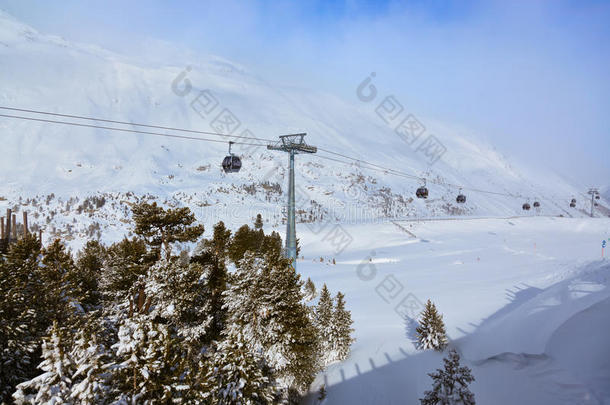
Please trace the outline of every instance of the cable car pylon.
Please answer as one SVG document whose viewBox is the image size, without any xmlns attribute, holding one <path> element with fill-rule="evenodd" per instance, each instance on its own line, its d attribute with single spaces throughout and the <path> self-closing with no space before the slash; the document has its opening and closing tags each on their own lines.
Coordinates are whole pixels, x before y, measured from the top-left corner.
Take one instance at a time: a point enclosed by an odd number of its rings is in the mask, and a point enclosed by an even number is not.
<svg viewBox="0 0 610 405">
<path fill-rule="evenodd" d="M 296 271 L 296 260 L 297 256 L 296 249 L 295 203 L 295 174 L 294 163 L 295 155 L 299 153 L 308 153 L 312 154 L 317 152 L 317 147 L 309 145 L 304 142 L 305 133 L 299 133 L 279 136 L 279 141 L 273 144 L 267 145 L 267 149 L 281 151 L 289 153 L 289 178 L 288 191 L 287 212 L 288 216 L 287 221 L 285 245 L 285 249 L 284 253 L 287 258 L 292 259 L 292 265 Z"/>
</svg>

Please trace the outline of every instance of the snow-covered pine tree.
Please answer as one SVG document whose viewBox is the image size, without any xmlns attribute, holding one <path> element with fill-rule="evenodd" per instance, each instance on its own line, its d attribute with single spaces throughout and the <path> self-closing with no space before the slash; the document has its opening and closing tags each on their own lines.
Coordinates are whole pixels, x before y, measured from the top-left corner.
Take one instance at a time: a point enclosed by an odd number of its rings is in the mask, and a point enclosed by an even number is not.
<svg viewBox="0 0 610 405">
<path fill-rule="evenodd" d="M 429 300 L 428 300 L 424 310 L 420 316 L 419 325 L 416 330 L 417 331 L 419 348 L 424 350 L 429 349 L 434 349 L 441 352 L 447 344 L 447 338 L 444 324 L 441 313 L 439 314 L 434 304 Z"/>
<path fill-rule="evenodd" d="M 247 225 L 242 225 L 235 233 L 232 239 L 228 252 L 229 258 L 236 264 L 244 258 L 245 253 L 249 251 L 259 254 L 261 250 L 265 237 L 264 233 L 262 229 L 258 230 L 252 229 Z"/>
<path fill-rule="evenodd" d="M 39 308 L 35 296 L 44 290 L 37 273 L 40 263 L 40 242 L 35 236 L 27 235 L 11 245 L 6 255 L 0 255 L 0 312 L 0 403 L 10 403 L 16 385 L 35 376 L 38 372 L 33 363 L 37 362 L 33 353 L 40 346 L 39 339 L 47 325 L 42 321 L 46 318 L 44 308 Z"/>
<path fill-rule="evenodd" d="M 283 381 L 287 386 L 297 390 L 301 394 L 307 390 L 321 367 L 318 331 L 309 316 L 309 308 L 305 305 L 302 293 L 302 282 L 299 275 L 287 259 L 272 259 L 268 262 L 271 267 L 268 279 L 262 281 L 271 287 L 264 297 L 265 305 L 269 310 L 268 315 L 263 324 L 267 332 L 264 336 L 268 359 L 274 359 L 274 362 L 269 361 L 276 373 L 278 380 Z"/>
<path fill-rule="evenodd" d="M 70 378 L 75 368 L 66 352 L 65 332 L 59 328 L 57 322 L 54 322 L 51 331 L 50 338 L 45 338 L 42 344 L 42 356 L 43 360 L 38 367 L 44 372 L 31 380 L 19 384 L 16 391 L 13 395 L 16 404 L 72 404 L 70 396 L 72 387 L 72 382 Z"/>
<path fill-rule="evenodd" d="M 135 238 L 131 239 L 124 238 L 124 239 L 109 246 L 107 250 L 107 259 L 103 269 L 100 284 L 104 294 L 104 298 L 107 305 L 111 302 L 115 304 L 123 302 L 127 293 L 132 287 L 139 277 L 146 274 L 148 267 L 153 263 L 148 255 L 146 244 L 142 239 Z"/>
<path fill-rule="evenodd" d="M 257 214 L 256 219 L 254 223 L 254 226 L 256 230 L 262 229 L 264 224 L 263 223 L 262 216 L 259 212 L 259 214 Z"/>
<path fill-rule="evenodd" d="M 322 360 L 324 364 L 334 361 L 335 355 L 332 353 L 333 349 L 333 317 L 334 309 L 332 297 L 325 283 L 320 292 L 320 297 L 314 313 L 315 323 L 320 341 L 320 348 L 322 356 Z"/>
<path fill-rule="evenodd" d="M 437 369 L 437 373 L 430 373 L 429 375 L 433 380 L 432 390 L 424 392 L 424 398 L 420 399 L 421 405 L 475 405 L 475 398 L 473 393 L 469 390 L 468 385 L 475 380 L 469 367 L 460 365 L 460 356 L 454 348 L 449 351 L 448 357 L 443 359 L 444 363 L 444 369 Z"/>
<path fill-rule="evenodd" d="M 191 260 L 191 261 L 200 265 L 206 269 L 206 284 L 210 297 L 210 302 L 209 302 L 212 319 L 206 338 L 207 343 L 219 339 L 226 322 L 226 311 L 223 307 L 224 303 L 223 293 L 227 290 L 228 275 L 226 263 L 227 253 L 230 243 L 231 231 L 227 229 L 222 221 L 221 221 L 214 226 L 212 240 L 203 239 L 198 245 Z"/>
<path fill-rule="evenodd" d="M 195 351 L 200 351 L 204 340 L 212 322 L 210 291 L 207 285 L 210 266 L 204 267 L 196 263 L 182 263 L 177 260 L 169 262 L 162 260 L 149 269 L 145 282 L 144 294 L 151 304 L 149 314 L 150 318 L 172 326 L 185 345 L 193 346 Z"/>
<path fill-rule="evenodd" d="M 84 297 L 84 292 L 76 274 L 74 261 L 70 252 L 60 239 L 56 239 L 42 250 L 42 265 L 39 270 L 38 274 L 44 287 L 44 293 L 40 298 L 39 304 L 47 311 L 48 315 L 47 326 L 56 321 L 64 327 L 75 312 L 83 312 L 80 304 Z"/>
<path fill-rule="evenodd" d="M 109 376 L 104 367 L 104 365 L 107 361 L 108 354 L 106 349 L 102 344 L 98 344 L 95 333 L 81 329 L 78 333 L 74 346 L 70 354 L 73 362 L 75 370 L 71 378 L 73 384 L 70 397 L 76 403 L 90 404 L 103 403 L 106 397 L 108 391 L 107 380 Z"/>
<path fill-rule="evenodd" d="M 111 347 L 115 350 L 115 357 L 114 362 L 108 365 L 112 372 L 111 382 L 113 399 L 120 402 L 131 403 L 168 403 L 170 399 L 177 401 L 188 387 L 183 384 L 182 377 L 183 368 L 179 351 L 180 345 L 171 334 L 170 328 L 165 325 L 152 322 L 146 315 L 135 314 L 134 317 L 123 320 L 118 333 L 118 342 Z"/>
<path fill-rule="evenodd" d="M 203 234 L 204 230 L 203 225 L 192 225 L 196 220 L 194 215 L 188 207 L 163 209 L 165 208 L 158 206 L 155 201 L 151 204 L 144 202 L 133 206 L 132 211 L 135 224 L 134 232 L 145 239 L 152 250 L 158 253 L 158 258 L 160 258 L 163 249 L 164 257 L 167 261 L 171 257 L 172 243 L 179 242 L 194 242 Z"/>
<path fill-rule="evenodd" d="M 308 278 L 304 286 L 304 298 L 306 302 L 309 302 L 316 298 L 317 294 L 316 288 L 315 285 L 312 280 L 308 277 Z"/>
<path fill-rule="evenodd" d="M 222 404 L 249 405 L 273 403 L 277 391 L 270 375 L 270 370 L 266 367 L 262 358 L 246 344 L 241 334 L 234 335 L 230 334 L 217 343 L 207 363 L 207 371 L 205 377 L 200 380 L 205 382 L 201 388 L 201 399 L 206 403 Z"/>
<path fill-rule="evenodd" d="M 245 340 L 249 344 L 251 348 L 258 349 L 262 348 L 259 337 L 262 332 L 261 322 L 267 315 L 267 311 L 264 307 L 262 300 L 263 293 L 260 288 L 260 280 L 262 276 L 264 266 L 261 259 L 255 257 L 254 253 L 248 252 L 240 262 L 231 278 L 231 283 L 227 290 L 223 294 L 225 304 L 224 308 L 227 312 L 227 333 L 233 335 L 238 335 L 241 331 Z"/>
<path fill-rule="evenodd" d="M 101 301 L 101 293 L 99 290 L 99 283 L 100 275 L 106 259 L 106 249 L 99 241 L 91 240 L 86 243 L 84 248 L 77 254 L 76 269 L 76 281 L 80 284 L 83 295 L 81 299 L 81 304 L 88 310 L 97 306 Z"/>
<path fill-rule="evenodd" d="M 350 347 L 354 340 L 351 336 L 354 330 L 352 327 L 353 322 L 351 318 L 351 313 L 345 307 L 344 293 L 338 292 L 335 299 L 335 308 L 331 325 L 332 343 L 332 351 L 335 358 L 332 360 L 337 360 L 341 361 L 347 358 L 350 351 Z"/>
<path fill-rule="evenodd" d="M 302 285 L 297 274 L 287 260 L 278 256 L 261 258 L 250 252 L 246 252 L 233 275 L 231 284 L 225 295 L 225 306 L 228 312 L 227 331 L 235 335 L 241 333 L 251 351 L 261 351 L 269 366 L 274 369 L 280 386 L 284 388 L 292 387 L 302 391 L 307 389 L 319 367 L 317 331 L 309 317 L 309 311 L 303 300 L 301 291 Z"/>
</svg>

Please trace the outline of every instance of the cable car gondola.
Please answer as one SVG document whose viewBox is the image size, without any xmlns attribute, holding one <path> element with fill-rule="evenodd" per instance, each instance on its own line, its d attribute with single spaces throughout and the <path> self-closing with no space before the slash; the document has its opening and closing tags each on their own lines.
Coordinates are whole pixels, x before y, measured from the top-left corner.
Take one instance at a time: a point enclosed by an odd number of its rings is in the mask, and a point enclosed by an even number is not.
<svg viewBox="0 0 610 405">
<path fill-rule="evenodd" d="M 531 208 L 529 203 L 524 203 L 522 207 L 522 209 L 526 211 L 530 210 L 530 208 Z"/>
<path fill-rule="evenodd" d="M 601 196 L 597 195 L 596 194 L 595 199 L 599 200 L 601 198 L 599 197 Z"/>
<path fill-rule="evenodd" d="M 461 193 L 461 188 L 460 191 L 457 197 L 456 198 L 456 202 L 462 204 L 466 202 L 466 196 Z"/>
<path fill-rule="evenodd" d="M 537 201 L 533 203 L 533 205 L 535 208 L 539 208 L 540 207 L 540 203 Z"/>
<path fill-rule="evenodd" d="M 241 159 L 237 156 L 231 153 L 231 147 L 234 142 L 230 141 L 229 144 L 229 154 L 223 159 L 222 164 L 223 169 L 225 173 L 232 173 L 239 172 L 242 166 Z"/>
<path fill-rule="evenodd" d="M 570 207 L 573 208 L 577 207 L 576 206 L 576 199 L 573 198 L 570 203 Z"/>
<path fill-rule="evenodd" d="M 417 198 L 421 198 L 425 199 L 428 198 L 429 193 L 427 188 L 425 186 L 425 179 L 424 181 L 424 185 L 418 188 L 416 192 L 416 194 Z"/>
</svg>

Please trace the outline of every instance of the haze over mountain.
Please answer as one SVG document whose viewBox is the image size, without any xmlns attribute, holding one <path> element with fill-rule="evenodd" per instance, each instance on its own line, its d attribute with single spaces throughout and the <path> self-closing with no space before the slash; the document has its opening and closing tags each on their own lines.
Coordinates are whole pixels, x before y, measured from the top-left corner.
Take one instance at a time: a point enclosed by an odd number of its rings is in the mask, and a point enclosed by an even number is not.
<svg viewBox="0 0 610 405">
<path fill-rule="evenodd" d="M 321 148 L 317 155 L 297 157 L 297 182 L 302 198 L 301 222 L 323 218 L 356 222 L 388 217 L 461 215 L 521 215 L 521 204 L 538 200 L 543 204 L 538 214 L 584 215 L 584 185 L 571 183 L 531 162 L 527 164 L 506 158 L 502 152 L 456 128 L 420 116 L 416 117 L 426 129 L 415 141 L 395 133 L 395 129 L 410 113 L 399 108 L 379 87 L 373 100 L 348 103 L 326 92 L 269 84 L 244 67 L 222 58 L 202 55 L 188 55 L 189 66 L 142 62 L 92 45 L 70 42 L 55 36 L 43 34 L 4 12 L 0 16 L 0 102 L 2 106 L 90 116 L 114 120 L 243 135 L 274 140 L 282 133 L 308 132 L 306 141 Z M 224 175 L 219 164 L 227 152 L 229 139 L 206 134 L 199 137 L 224 141 L 215 143 L 20 120 L 2 117 L 3 157 L 0 167 L 7 180 L 0 185 L 0 193 L 11 205 L 18 199 L 53 193 L 64 199 L 75 197 L 83 198 L 98 193 L 148 193 L 197 207 L 199 216 L 218 219 L 217 209 L 227 206 L 248 208 L 248 212 L 234 222 L 248 221 L 256 210 L 266 212 L 275 224 L 282 223 L 287 155 L 266 150 L 265 146 L 234 145 L 233 151 L 242 156 L 244 167 L 238 174 Z M 429 200 L 414 199 L 414 192 L 421 182 L 359 165 L 336 162 L 326 149 L 431 180 Z M 430 134 L 441 142 L 441 153 L 425 155 Z M 454 203 L 459 188 L 442 184 L 462 185 L 469 201 L 464 206 Z M 359 92 L 363 101 L 370 95 L 369 84 L 363 82 Z M 578 199 L 578 209 L 569 211 L 568 202 L 573 197 Z M 34 117 L 34 114 L 4 110 L 3 114 Z M 229 126 L 219 123 L 230 113 L 234 120 Z M 470 189 L 504 193 L 519 197 L 475 192 Z M 267 189 L 248 190 L 267 181 Z M 203 108 L 208 96 L 215 101 Z"/>
</svg>

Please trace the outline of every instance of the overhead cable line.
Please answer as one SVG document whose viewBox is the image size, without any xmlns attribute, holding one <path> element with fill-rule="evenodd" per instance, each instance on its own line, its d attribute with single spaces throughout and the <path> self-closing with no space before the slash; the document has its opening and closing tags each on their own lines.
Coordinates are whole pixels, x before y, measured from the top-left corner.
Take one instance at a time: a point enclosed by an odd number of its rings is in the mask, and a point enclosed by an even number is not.
<svg viewBox="0 0 610 405">
<path fill-rule="evenodd" d="M 111 127 L 89 124 L 78 123 L 72 122 L 37 118 L 20 116 L 4 114 L 0 114 L 0 117 L 12 118 L 17 119 L 49 123 L 60 124 L 72 126 L 100 129 L 123 132 L 133 133 L 165 137 L 183 139 L 202 141 L 220 143 L 225 143 L 228 141 L 222 140 L 196 137 L 183 135 L 169 134 L 146 131 L 132 129 Z M 265 144 L 240 142 L 232 142 L 236 144 L 251 146 L 266 146 Z"/>
<path fill-rule="evenodd" d="M 0 106 L 0 109 L 13 111 L 22 112 L 67 118 L 79 119 L 125 125 L 129 125 L 141 127 L 174 131 L 207 135 L 219 136 L 253 140 L 268 142 L 272 142 L 272 140 L 261 138 L 238 135 L 226 134 L 217 132 L 193 130 L 181 128 L 145 124 L 123 121 L 105 119 L 87 116 L 68 114 L 54 113 L 52 112 L 17 108 Z"/>
<path fill-rule="evenodd" d="M 129 125 L 139 127 L 206 135 L 217 136 L 261 142 L 267 142 L 267 144 L 247 142 L 231 142 L 234 144 L 250 146 L 266 146 L 274 141 L 263 138 L 226 134 L 216 132 L 195 130 L 173 127 L 145 124 L 79 115 L 55 113 L 46 111 L 0 106 L 0 109 L 25 113 L 101 122 L 123 125 Z M 423 182 L 481 193 L 518 198 L 523 198 L 523 196 L 510 193 L 479 189 L 450 183 L 445 183 L 386 167 L 364 160 L 323 148 L 318 148 L 319 151 L 352 161 L 367 169 Z M 221 143 L 226 143 L 228 140 L 223 140 L 147 131 L 132 129 L 112 127 L 74 122 L 4 114 L 0 114 L 1 117 L 82 127 L 108 130 L 182 139 Z M 317 157 L 352 166 L 354 163 L 317 154 Z"/>
</svg>

